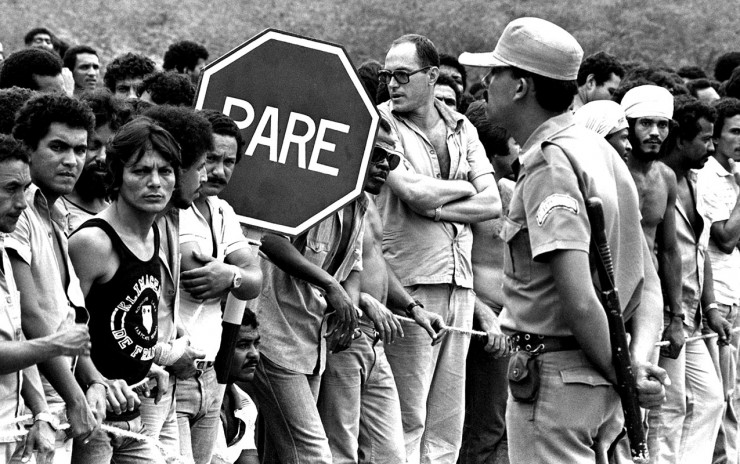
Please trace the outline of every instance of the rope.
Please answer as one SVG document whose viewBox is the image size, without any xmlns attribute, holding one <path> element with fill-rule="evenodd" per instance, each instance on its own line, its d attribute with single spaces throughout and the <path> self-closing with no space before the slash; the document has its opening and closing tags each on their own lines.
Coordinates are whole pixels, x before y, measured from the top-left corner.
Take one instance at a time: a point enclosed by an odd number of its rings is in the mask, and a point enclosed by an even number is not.
<svg viewBox="0 0 740 464">
<path fill-rule="evenodd" d="M 167 463 L 176 463 L 185 464 L 180 455 L 174 455 L 165 448 L 156 440 L 151 437 L 138 433 L 129 431 L 102 423 L 99 427 L 104 432 L 123 437 L 147 442 L 158 450 Z M 1 442 L 17 441 L 26 436 L 30 432 L 27 430 L 21 430 L 13 434 L 0 436 Z M 57 430 L 65 430 L 69 428 L 69 424 L 61 424 Z M 26 416 L 19 416 L 13 423 L 21 422 L 21 418 Z"/>
<path fill-rule="evenodd" d="M 718 337 L 718 333 L 709 333 L 711 334 L 706 334 L 698 336 L 690 337 L 685 339 L 685 343 L 706 339 L 714 338 Z M 661 341 L 654 344 L 658 347 L 667 346 L 671 345 L 669 341 Z M 740 326 L 731 330 L 732 333 L 740 332 Z"/>
<path fill-rule="evenodd" d="M 475 336 L 480 336 L 484 337 L 487 336 L 487 333 L 483 331 L 479 331 L 450 326 L 448 326 L 443 323 L 442 328 L 452 332 L 457 332 L 463 334 Z M 398 319 L 402 321 L 416 324 L 415 320 L 410 318 L 397 315 L 393 315 Z"/>
</svg>

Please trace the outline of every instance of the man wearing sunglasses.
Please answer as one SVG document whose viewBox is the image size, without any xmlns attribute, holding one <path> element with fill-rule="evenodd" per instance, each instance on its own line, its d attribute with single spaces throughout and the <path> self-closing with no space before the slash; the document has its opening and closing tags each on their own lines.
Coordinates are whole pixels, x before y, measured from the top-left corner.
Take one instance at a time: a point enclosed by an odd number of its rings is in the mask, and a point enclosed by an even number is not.
<svg viewBox="0 0 740 464">
<path fill-rule="evenodd" d="M 378 79 L 388 86 L 390 101 L 379 105 L 380 113 L 389 120 L 402 157 L 400 165 L 389 174 L 386 184 L 376 200 L 383 223 L 383 251 L 390 266 L 412 297 L 422 302 L 428 311 L 438 315 L 450 326 L 470 329 L 472 325 L 474 300 L 471 254 L 472 234 L 469 224 L 493 218 L 500 214 L 500 200 L 491 165 L 472 125 L 465 117 L 452 111 L 433 96 L 439 73 L 439 56 L 433 43 L 423 36 L 411 34 L 400 37 L 391 46 Z M 394 374 L 400 397 L 408 462 L 455 463 L 461 442 L 464 410 L 465 359 L 470 339 L 454 332 L 434 346 L 430 346 L 427 333 L 419 326 L 404 327 L 404 337 L 385 349 Z"/>
</svg>

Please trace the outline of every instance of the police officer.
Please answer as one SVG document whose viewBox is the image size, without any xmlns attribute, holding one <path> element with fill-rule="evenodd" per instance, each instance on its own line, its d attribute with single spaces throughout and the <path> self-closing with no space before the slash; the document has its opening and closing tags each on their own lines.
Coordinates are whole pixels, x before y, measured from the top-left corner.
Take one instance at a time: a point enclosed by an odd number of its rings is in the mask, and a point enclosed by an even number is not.
<svg viewBox="0 0 740 464">
<path fill-rule="evenodd" d="M 511 358 L 508 374 L 510 391 L 506 414 L 511 463 L 606 463 L 608 449 L 620 433 L 624 421 L 619 398 L 613 386 L 615 376 L 606 317 L 593 286 L 589 260 L 590 228 L 584 201 L 593 196 L 602 199 L 608 240 L 613 252 L 616 282 L 620 291 L 625 318 L 633 318 L 632 355 L 642 407 L 658 406 L 664 397 L 665 371 L 649 363 L 653 343 L 659 339 L 662 319 L 662 300 L 658 281 L 641 229 L 636 188 L 624 163 L 604 138 L 576 125 L 568 109 L 576 92 L 576 78 L 583 52 L 576 40 L 562 28 L 538 18 L 520 18 L 507 25 L 493 53 L 463 54 L 459 60 L 464 64 L 491 68 L 485 79 L 488 89 L 488 119 L 508 129 L 522 146 L 520 158 L 521 170 L 501 235 L 507 245 L 504 267 L 505 306 L 501 318 L 502 327 L 512 334 L 518 352 Z"/>
</svg>

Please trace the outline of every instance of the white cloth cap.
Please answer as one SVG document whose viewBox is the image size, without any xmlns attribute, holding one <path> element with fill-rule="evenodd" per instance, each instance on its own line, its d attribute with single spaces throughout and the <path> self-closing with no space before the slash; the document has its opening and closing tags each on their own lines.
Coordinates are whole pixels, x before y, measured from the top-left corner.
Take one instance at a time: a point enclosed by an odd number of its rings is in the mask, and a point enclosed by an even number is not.
<svg viewBox="0 0 740 464">
<path fill-rule="evenodd" d="M 624 111 L 618 103 L 610 100 L 597 100 L 588 103 L 577 110 L 574 115 L 574 118 L 577 123 L 594 131 L 601 136 L 605 137 L 628 127 Z"/>
<path fill-rule="evenodd" d="M 627 118 L 656 117 L 662 117 L 671 119 L 673 115 L 673 107 L 674 99 L 672 94 L 665 88 L 654 85 L 642 85 L 629 90 L 623 97 L 621 104 Z"/>
</svg>

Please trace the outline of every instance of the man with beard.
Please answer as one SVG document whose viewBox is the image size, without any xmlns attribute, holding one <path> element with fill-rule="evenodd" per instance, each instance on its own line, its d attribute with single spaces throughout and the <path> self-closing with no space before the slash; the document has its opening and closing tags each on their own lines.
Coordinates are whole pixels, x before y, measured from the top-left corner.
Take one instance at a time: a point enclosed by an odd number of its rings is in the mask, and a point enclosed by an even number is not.
<svg viewBox="0 0 740 464">
<path fill-rule="evenodd" d="M 131 109 L 124 101 L 104 89 L 85 93 L 79 99 L 90 107 L 95 115 L 96 129 L 88 141 L 88 149 L 83 170 L 72 192 L 61 198 L 63 204 L 69 213 L 69 217 L 67 234 L 71 234 L 75 230 L 85 221 L 103 210 L 109 205 L 108 190 L 112 177 L 106 163 L 106 145 L 117 131 L 130 117 Z"/>
<path fill-rule="evenodd" d="M 179 238 L 182 261 L 180 315 L 184 332 L 193 347 L 203 352 L 205 356 L 197 361 L 198 370 L 189 375 L 179 377 L 176 393 L 177 412 L 181 454 L 197 464 L 209 464 L 218 431 L 221 404 L 226 386 L 218 383 L 213 364 L 222 342 L 222 320 L 221 299 L 229 294 L 241 300 L 256 298 L 261 288 L 262 277 L 257 258 L 243 234 L 235 213 L 228 203 L 216 196 L 228 185 L 235 167 L 244 153 L 245 143 L 236 124 L 229 117 L 218 111 L 207 110 L 199 113 L 210 122 L 213 132 L 213 150 L 208 152 L 206 159 L 207 178 L 192 206 L 181 213 Z"/>
<path fill-rule="evenodd" d="M 664 88 L 653 85 L 644 85 L 633 88 L 626 93 L 621 103 L 629 126 L 629 141 L 633 149 L 626 154 L 626 162 L 637 188 L 640 200 L 641 224 L 649 249 L 654 252 L 653 261 L 662 284 L 667 311 L 668 325 L 664 332 L 664 338 L 672 343 L 663 350 L 663 355 L 676 359 L 683 345 L 683 312 L 680 305 L 680 276 L 675 270 L 680 268 L 680 259 L 676 236 L 675 216 L 672 212 L 676 201 L 676 179 L 672 171 L 664 163 L 655 162 L 665 154 L 660 148 L 668 135 L 673 111 L 673 96 Z"/>
<path fill-rule="evenodd" d="M 708 246 L 711 222 L 702 199 L 704 194 L 697 187 L 697 174 L 694 170 L 702 168 L 713 151 L 712 136 L 716 112 L 710 107 L 692 98 L 675 100 L 674 120 L 678 123 L 665 142 L 667 154 L 663 161 L 675 174 L 677 182 L 677 194 L 674 212 L 678 245 L 681 261 L 672 271 L 680 269 L 681 299 L 681 315 L 672 318 L 681 321 L 681 329 L 686 337 L 702 334 L 702 325 L 718 333 L 720 344 L 729 344 L 731 326 L 721 315 L 715 299 L 710 255 L 705 253 Z M 666 388 L 666 400 L 660 410 L 648 411 L 649 430 L 648 443 L 651 456 L 659 463 L 698 462 L 711 462 L 713 446 L 720 426 L 724 402 L 721 383 L 704 339 L 686 343 L 676 359 L 660 356 L 659 365 L 667 371 L 671 382 Z"/>
</svg>

